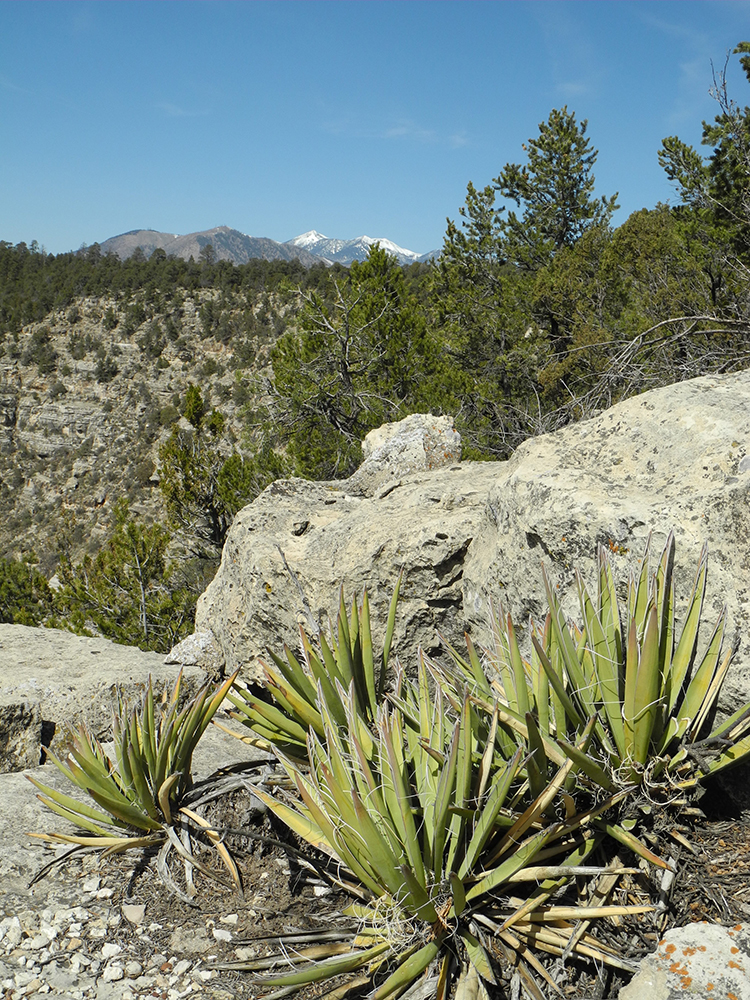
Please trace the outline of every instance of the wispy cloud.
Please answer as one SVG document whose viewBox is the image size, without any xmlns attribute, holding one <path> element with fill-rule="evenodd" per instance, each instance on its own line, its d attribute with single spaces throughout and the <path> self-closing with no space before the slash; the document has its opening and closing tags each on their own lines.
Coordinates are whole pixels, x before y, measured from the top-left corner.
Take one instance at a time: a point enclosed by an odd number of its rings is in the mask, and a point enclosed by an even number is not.
<svg viewBox="0 0 750 1000">
<path fill-rule="evenodd" d="M 0 87 L 18 93 L 30 95 L 34 95 L 33 91 L 19 86 L 0 76 Z"/>
<path fill-rule="evenodd" d="M 534 18 L 542 37 L 552 81 L 552 90 L 555 96 L 570 101 L 595 95 L 601 86 L 604 72 L 600 53 L 580 4 L 560 3 L 531 5 Z"/>
<path fill-rule="evenodd" d="M 79 111 L 80 105 L 73 103 L 64 96 L 61 91 L 42 86 L 39 90 L 21 86 L 4 77 L 0 76 L 0 89 L 29 98 L 38 106 L 50 105 L 68 110 Z"/>
<path fill-rule="evenodd" d="M 568 81 L 562 81 L 557 83 L 555 89 L 561 96 L 568 100 L 587 95 L 591 90 L 591 85 L 581 80 L 570 80 Z"/>
<path fill-rule="evenodd" d="M 653 31 L 680 42 L 686 55 L 679 63 L 679 77 L 675 94 L 671 106 L 665 114 L 664 120 L 668 127 L 675 130 L 687 123 L 692 124 L 704 117 L 712 117 L 712 105 L 709 99 L 711 87 L 711 66 L 719 73 L 724 67 L 724 61 L 733 46 L 727 48 L 725 39 L 711 38 L 704 29 L 668 16 L 671 9 L 670 5 L 662 4 L 656 9 L 660 12 L 655 14 L 651 8 L 639 6 L 636 11 L 643 24 Z M 737 3 L 735 8 L 743 6 L 747 9 L 750 5 Z"/>
<path fill-rule="evenodd" d="M 170 117 L 181 118 L 188 118 L 204 116 L 210 113 L 206 110 L 193 110 L 187 109 L 170 102 L 158 102 L 155 107 Z"/>
<path fill-rule="evenodd" d="M 329 119 L 322 124 L 322 129 L 330 134 L 361 139 L 370 139 L 388 141 L 403 141 L 422 144 L 449 146 L 453 148 L 457 148 L 467 145 L 470 141 L 465 131 L 457 131 L 448 135 L 423 126 L 411 119 L 398 119 L 388 124 L 364 124 L 349 117 L 335 119 Z"/>
<path fill-rule="evenodd" d="M 381 137 L 387 139 L 396 139 L 403 138 L 412 139 L 419 142 L 430 143 L 437 141 L 437 137 L 434 130 L 422 128 L 411 120 L 402 120 L 381 132 Z"/>
</svg>

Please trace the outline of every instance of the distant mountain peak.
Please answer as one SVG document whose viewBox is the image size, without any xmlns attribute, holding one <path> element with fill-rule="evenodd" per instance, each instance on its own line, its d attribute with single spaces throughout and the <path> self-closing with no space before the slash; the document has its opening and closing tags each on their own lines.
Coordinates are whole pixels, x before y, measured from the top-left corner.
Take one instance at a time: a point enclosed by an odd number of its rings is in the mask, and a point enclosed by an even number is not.
<svg viewBox="0 0 750 1000">
<path fill-rule="evenodd" d="M 158 248 L 169 254 L 186 260 L 192 257 L 198 261 L 202 249 L 210 242 L 217 260 L 229 260 L 236 264 L 243 264 L 252 259 L 281 260 L 298 259 L 307 268 L 319 262 L 319 258 L 311 254 L 303 247 L 291 247 L 266 238 L 252 237 L 228 226 L 220 226 L 186 235 L 178 235 L 149 230 L 134 230 L 106 240 L 100 245 L 103 253 L 114 252 L 122 259 L 130 257 L 138 246 L 148 258 Z"/>
<path fill-rule="evenodd" d="M 108 239 L 99 244 L 103 253 L 114 252 L 122 259 L 130 257 L 139 246 L 147 258 L 157 249 L 187 260 L 191 257 L 198 261 L 201 251 L 209 242 L 212 246 L 217 260 L 230 260 L 236 264 L 243 264 L 251 259 L 284 260 L 298 259 L 306 268 L 321 262 L 346 264 L 367 259 L 370 247 L 376 242 L 403 265 L 426 259 L 429 255 L 421 256 L 415 252 L 404 248 L 387 239 L 364 236 L 348 240 L 329 238 L 313 229 L 284 243 L 261 237 L 252 237 L 224 224 L 207 230 L 181 235 L 160 232 L 152 229 L 135 229 Z"/>
<path fill-rule="evenodd" d="M 311 243 L 315 243 L 329 238 L 314 230 L 311 230 L 286 242 L 299 246 L 305 246 Z"/>
<path fill-rule="evenodd" d="M 409 264 L 421 259 L 421 255 L 413 251 L 404 248 L 387 239 L 362 236 L 348 240 L 334 239 L 326 237 L 315 230 L 311 230 L 288 241 L 285 245 L 302 247 L 309 252 L 325 260 L 346 265 L 356 261 L 366 260 L 371 246 L 378 243 L 383 250 L 396 257 L 400 264 Z"/>
</svg>

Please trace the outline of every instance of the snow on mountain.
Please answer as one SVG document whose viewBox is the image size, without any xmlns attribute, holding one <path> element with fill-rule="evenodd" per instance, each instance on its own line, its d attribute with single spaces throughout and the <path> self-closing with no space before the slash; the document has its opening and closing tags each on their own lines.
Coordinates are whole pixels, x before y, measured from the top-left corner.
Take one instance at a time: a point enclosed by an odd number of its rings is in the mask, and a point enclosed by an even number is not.
<svg viewBox="0 0 750 1000">
<path fill-rule="evenodd" d="M 418 253 L 401 247 L 387 239 L 364 236 L 349 240 L 331 239 L 313 230 L 287 241 L 287 245 L 292 245 L 303 248 L 314 255 L 326 260 L 346 265 L 356 260 L 361 261 L 367 259 L 369 247 L 378 242 L 382 249 L 395 256 L 401 265 L 413 263 L 421 257 Z"/>
<path fill-rule="evenodd" d="M 315 230 L 311 230 L 286 242 L 290 244 L 307 249 L 311 247 L 316 246 L 324 242 L 341 242 L 339 241 L 332 241 L 327 237 Z"/>
<path fill-rule="evenodd" d="M 226 259 L 240 265 L 254 258 L 291 260 L 297 258 L 307 267 L 319 262 L 349 264 L 367 259 L 370 246 L 377 243 L 403 265 L 430 259 L 437 251 L 421 256 L 415 252 L 404 248 L 385 238 L 376 239 L 364 236 L 349 240 L 334 239 L 312 230 L 281 244 L 267 238 L 253 237 L 226 226 L 219 226 L 209 230 L 183 235 L 143 229 L 130 231 L 103 241 L 100 245 L 102 253 L 113 252 L 125 260 L 139 248 L 147 258 L 157 249 L 162 249 L 171 255 L 198 260 L 203 248 L 210 242 L 217 260 Z"/>
</svg>

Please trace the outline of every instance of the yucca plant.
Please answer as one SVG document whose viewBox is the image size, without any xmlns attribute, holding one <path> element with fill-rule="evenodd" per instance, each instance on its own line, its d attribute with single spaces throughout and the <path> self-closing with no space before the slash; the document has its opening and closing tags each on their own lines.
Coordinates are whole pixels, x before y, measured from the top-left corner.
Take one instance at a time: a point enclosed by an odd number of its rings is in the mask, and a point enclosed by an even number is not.
<svg viewBox="0 0 750 1000">
<path fill-rule="evenodd" d="M 215 690 L 207 685 L 180 709 L 181 672 L 170 695 L 155 699 L 151 678 L 142 699 L 131 709 L 120 697 L 113 723 L 114 761 L 86 727 L 81 724 L 65 763 L 49 752 L 48 757 L 76 787 L 86 792 L 96 805 L 59 792 L 29 775 L 29 779 L 39 790 L 39 798 L 47 807 L 86 832 L 82 834 L 44 833 L 31 834 L 40 839 L 102 850 L 107 855 L 130 849 L 165 844 L 159 860 L 159 873 L 180 896 L 184 895 L 171 881 L 166 868 L 166 855 L 172 847 L 191 865 L 206 870 L 190 852 L 189 838 L 176 829 L 189 819 L 213 840 L 235 884 L 239 889 L 239 873 L 231 857 L 201 817 L 187 807 L 186 799 L 192 783 L 191 766 L 194 750 L 236 677 L 236 673 Z"/>
<path fill-rule="evenodd" d="M 589 779 L 609 791 L 626 783 L 647 784 L 651 789 L 694 785 L 704 774 L 712 774 L 750 753 L 750 705 L 743 706 L 733 716 L 711 730 L 710 725 L 734 650 L 723 650 L 725 615 L 722 611 L 700 655 L 699 640 L 707 571 L 707 549 L 702 551 L 681 630 L 675 623 L 674 536 L 670 534 L 654 571 L 649 568 L 649 538 L 639 572 L 630 576 L 626 606 L 620 609 L 607 550 L 598 549 L 598 592 L 593 600 L 579 574 L 577 578 L 582 628 L 566 621 L 557 596 L 544 574 L 549 611 L 543 629 L 531 628 L 531 657 L 524 660 L 510 615 L 493 616 L 495 643 L 488 656 L 492 682 L 470 642 L 468 657 L 452 656 L 488 712 L 497 698 L 512 722 L 503 729 L 509 746 L 522 742 L 535 752 L 533 770 L 545 767 L 545 752 L 556 747 L 574 760 Z M 592 717 L 596 717 L 590 746 L 582 754 L 572 744 Z"/>
<path fill-rule="evenodd" d="M 364 746 L 353 686 L 339 692 L 347 724 L 341 727 L 320 698 L 323 734 L 311 729 L 306 737 L 309 766 L 280 755 L 300 798 L 289 803 L 260 789 L 255 790 L 271 811 L 302 839 L 331 858 L 331 879 L 360 900 L 345 912 L 359 922 L 346 945 L 331 946 L 329 958 L 284 955 L 295 970 L 258 980 L 277 997 L 292 989 L 347 973 L 359 973 L 358 981 L 372 983 L 374 1000 L 399 996 L 434 963 L 436 967 L 435 997 L 447 998 L 452 979 L 474 976 L 487 983 L 495 983 L 493 954 L 500 945 L 514 952 L 516 961 L 545 975 L 543 967 L 526 953 L 531 942 L 543 936 L 542 923 L 556 921 L 552 935 L 565 946 L 571 937 L 560 923 L 573 911 L 551 915 L 546 901 L 576 874 L 600 870 L 581 867 L 600 837 L 587 832 L 592 819 L 611 805 L 607 801 L 584 815 L 566 814 L 559 801 L 560 790 L 579 764 L 566 758 L 538 796 L 520 794 L 526 787 L 521 748 L 506 762 L 491 743 L 479 743 L 480 720 L 468 696 L 461 703 L 457 718 L 439 691 L 433 691 L 423 662 L 415 684 L 398 673 L 391 701 L 377 708 L 374 731 Z M 574 950 L 622 965 L 617 956 L 588 937 L 573 944 Z M 632 907 L 579 913 L 580 918 L 644 910 Z M 523 891 L 529 889 L 514 906 L 502 906 L 503 899 Z M 268 965 L 264 963 L 233 963 L 249 970 Z"/>
<path fill-rule="evenodd" d="M 273 665 L 263 664 L 265 689 L 273 699 L 274 705 L 256 697 L 250 689 L 236 684 L 228 696 L 237 709 L 233 716 L 253 731 L 253 736 L 244 739 L 265 749 L 277 748 L 298 759 L 307 757 L 307 731 L 312 730 L 322 739 L 324 735 L 323 706 L 341 728 L 347 725 L 345 701 L 351 705 L 362 742 L 369 745 L 366 733 L 373 725 L 387 686 L 389 662 L 401 581 L 399 576 L 391 601 L 382 651 L 376 655 L 373 645 L 368 595 L 365 589 L 360 607 L 354 598 L 348 613 L 342 587 L 335 630 L 330 628 L 330 641 L 321 633 L 315 648 L 304 629 L 300 628 L 302 656 L 298 657 L 287 645 L 284 658 L 269 650 Z"/>
</svg>

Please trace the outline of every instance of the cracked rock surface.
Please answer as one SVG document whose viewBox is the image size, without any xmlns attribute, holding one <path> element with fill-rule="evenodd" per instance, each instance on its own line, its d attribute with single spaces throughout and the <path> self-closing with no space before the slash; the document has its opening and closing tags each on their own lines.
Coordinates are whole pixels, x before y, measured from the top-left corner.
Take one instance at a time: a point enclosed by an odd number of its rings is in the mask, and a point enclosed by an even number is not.
<svg viewBox="0 0 750 1000">
<path fill-rule="evenodd" d="M 395 648 L 408 672 L 415 668 L 417 648 L 438 652 L 438 631 L 460 649 L 467 629 L 477 644 L 489 644 L 490 604 L 506 606 L 519 626 L 545 611 L 542 565 L 569 615 L 579 618 L 575 568 L 594 587 L 597 546 L 606 548 L 620 589 L 639 563 L 650 533 L 652 550 L 658 557 L 670 530 L 676 534 L 677 615 L 689 597 L 702 545 L 709 545 L 709 566 L 705 613 L 710 629 L 726 602 L 730 635 L 750 636 L 750 466 L 750 370 L 730 375 L 704 377 L 647 392 L 562 430 L 525 441 L 508 462 L 456 463 L 456 443 L 446 428 L 408 419 L 378 432 L 359 471 L 349 480 L 319 484 L 298 479 L 276 482 L 239 513 L 228 536 L 219 572 L 197 605 L 196 630 L 212 634 L 227 673 L 240 666 L 246 679 L 261 676 L 258 661 L 267 646 L 297 645 L 299 623 L 313 632 L 337 611 L 339 587 L 343 584 L 348 601 L 367 584 L 376 636 L 384 631 L 389 601 L 400 571 L 404 572 Z M 743 638 L 722 695 L 721 710 L 730 713 L 750 698 L 750 642 Z"/>
</svg>

